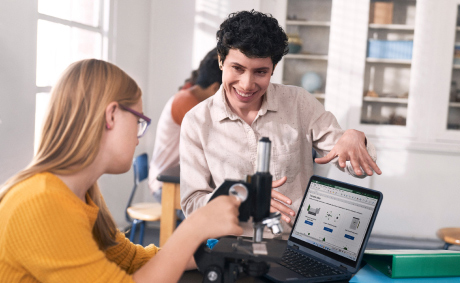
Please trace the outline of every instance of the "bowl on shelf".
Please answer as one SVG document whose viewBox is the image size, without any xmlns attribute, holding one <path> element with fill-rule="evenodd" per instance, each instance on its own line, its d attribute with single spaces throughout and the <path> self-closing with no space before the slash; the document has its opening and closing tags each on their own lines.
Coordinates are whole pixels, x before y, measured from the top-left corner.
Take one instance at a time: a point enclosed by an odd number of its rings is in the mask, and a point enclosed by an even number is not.
<svg viewBox="0 0 460 283">
<path fill-rule="evenodd" d="M 304 74 L 301 79 L 301 86 L 307 90 L 308 92 L 313 93 L 318 90 L 322 87 L 323 82 L 321 78 L 318 73 L 310 71 Z"/>
<path fill-rule="evenodd" d="M 302 47 L 302 45 L 290 43 L 288 43 L 289 51 L 288 53 L 292 54 L 296 54 L 299 53 Z"/>
</svg>

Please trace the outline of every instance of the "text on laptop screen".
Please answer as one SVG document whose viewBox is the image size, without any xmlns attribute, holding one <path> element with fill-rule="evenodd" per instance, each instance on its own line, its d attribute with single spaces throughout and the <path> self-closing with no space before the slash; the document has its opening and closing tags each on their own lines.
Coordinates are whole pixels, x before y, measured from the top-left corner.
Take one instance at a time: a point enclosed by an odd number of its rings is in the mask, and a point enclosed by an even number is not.
<svg viewBox="0 0 460 283">
<path fill-rule="evenodd" d="M 316 180 L 312 180 L 308 191 L 294 227 L 291 236 L 354 261 L 357 259 L 364 238 L 378 200 L 376 196 L 326 183 Z"/>
</svg>

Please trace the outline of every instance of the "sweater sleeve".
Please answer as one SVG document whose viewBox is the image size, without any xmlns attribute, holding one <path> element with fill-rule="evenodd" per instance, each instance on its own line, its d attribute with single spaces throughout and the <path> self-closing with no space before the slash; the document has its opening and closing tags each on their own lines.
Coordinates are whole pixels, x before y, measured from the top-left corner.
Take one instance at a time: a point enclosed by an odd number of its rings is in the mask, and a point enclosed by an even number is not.
<svg viewBox="0 0 460 283">
<path fill-rule="evenodd" d="M 24 200 L 21 205 L 16 208 L 10 220 L 8 232 L 4 236 L 9 238 L 10 245 L 6 248 L 6 253 L 10 253 L 26 270 L 40 282 L 134 282 L 132 278 L 114 262 L 110 261 L 106 256 L 104 252 L 100 250 L 92 235 L 92 224 L 81 205 L 74 200 L 70 200 L 61 194 L 55 192 L 42 194 L 38 196 Z"/>
<path fill-rule="evenodd" d="M 116 240 L 118 243 L 116 246 L 108 248 L 106 252 L 106 255 L 108 259 L 114 262 L 129 274 L 132 274 L 145 264 L 149 259 L 156 255 L 159 250 L 154 244 L 150 245 L 144 248 L 143 246 L 134 244 L 128 240 L 122 232 L 118 231 L 116 238 Z"/>
</svg>

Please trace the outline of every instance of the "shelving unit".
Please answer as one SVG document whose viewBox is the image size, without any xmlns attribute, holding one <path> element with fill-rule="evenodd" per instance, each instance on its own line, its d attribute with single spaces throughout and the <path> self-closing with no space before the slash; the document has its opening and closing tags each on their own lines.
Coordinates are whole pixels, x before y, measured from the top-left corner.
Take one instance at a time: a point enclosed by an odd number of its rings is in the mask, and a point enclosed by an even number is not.
<svg viewBox="0 0 460 283">
<path fill-rule="evenodd" d="M 309 72 L 313 72 L 319 75 L 321 83 L 320 87 L 311 92 L 320 102 L 324 103 L 325 99 L 325 89 L 327 76 L 329 40 L 329 35 L 331 23 L 331 12 L 333 0 L 287 0 L 286 18 L 285 27 L 286 33 L 291 36 L 294 35 L 298 36 L 302 42 L 301 50 L 297 53 L 289 53 L 284 57 L 283 80 L 283 84 L 302 86 L 302 77 Z"/>
<path fill-rule="evenodd" d="M 374 29 L 391 30 L 395 30 L 410 31 L 414 31 L 414 26 L 409 25 L 397 24 L 376 24 L 370 23 L 369 25 L 369 29 Z"/>
<path fill-rule="evenodd" d="M 389 24 L 379 24 L 369 23 L 369 13 L 372 0 L 282 0 L 274 2 L 266 0 L 271 5 L 276 5 L 277 14 L 281 24 L 287 33 L 297 32 L 304 43 L 299 53 L 286 55 L 278 68 L 279 82 L 301 86 L 302 75 L 309 71 L 317 72 L 323 80 L 323 88 L 312 94 L 323 103 L 326 109 L 333 113 L 342 127 L 360 130 L 379 148 L 426 150 L 458 153 L 460 149 L 460 101 L 449 101 L 449 89 L 451 80 L 455 80 L 460 91 L 460 61 L 455 65 L 453 53 L 455 43 L 460 43 L 460 25 L 457 26 L 457 8 L 460 4 L 460 0 L 445 0 L 442 5 L 436 2 L 411 0 L 393 0 L 393 21 Z M 368 58 L 368 40 L 412 40 L 414 56 L 410 59 Z M 368 93 L 371 89 L 378 94 Z"/>
<path fill-rule="evenodd" d="M 460 5 L 457 10 L 457 25 L 455 29 L 455 44 L 453 50 L 452 68 L 451 87 L 449 95 L 448 111 L 447 124 L 447 130 L 451 130 L 460 131 Z"/>
<path fill-rule="evenodd" d="M 366 58 L 366 62 L 371 63 L 376 63 L 393 64 L 404 64 L 409 65 L 411 64 L 411 60 L 399 59 L 390 59 L 372 58 L 368 58 L 370 57 Z"/>
<path fill-rule="evenodd" d="M 286 25 L 295 26 L 315 26 L 319 27 L 322 26 L 326 27 L 330 27 L 330 22 L 326 21 L 313 21 L 295 20 L 287 20 L 286 23 Z"/>
<path fill-rule="evenodd" d="M 401 98 L 397 98 L 379 97 L 364 97 L 363 100 L 369 102 L 376 102 L 387 103 L 406 104 L 408 103 L 408 99 Z"/>
<path fill-rule="evenodd" d="M 387 19 L 383 20 L 372 17 L 373 9 L 377 10 L 383 8 L 372 5 L 383 4 L 370 1 L 370 13 L 368 29 L 368 54 L 365 65 L 363 99 L 361 113 L 361 124 L 386 124 L 402 126 L 406 126 L 409 90 L 412 60 L 410 59 L 398 59 L 396 56 L 403 58 L 410 54 L 412 50 L 407 50 L 410 40 L 414 40 L 415 22 L 415 10 L 416 0 L 395 1 L 383 3 L 387 11 Z M 387 23 L 374 23 L 374 21 L 387 21 Z M 399 53 L 395 52 L 398 48 L 401 50 Z M 367 96 L 372 93 L 371 97 Z"/>
<path fill-rule="evenodd" d="M 308 54 L 288 54 L 283 58 L 288 59 L 294 59 L 313 60 L 323 60 L 327 61 L 328 60 L 328 56 L 326 55 Z"/>
</svg>

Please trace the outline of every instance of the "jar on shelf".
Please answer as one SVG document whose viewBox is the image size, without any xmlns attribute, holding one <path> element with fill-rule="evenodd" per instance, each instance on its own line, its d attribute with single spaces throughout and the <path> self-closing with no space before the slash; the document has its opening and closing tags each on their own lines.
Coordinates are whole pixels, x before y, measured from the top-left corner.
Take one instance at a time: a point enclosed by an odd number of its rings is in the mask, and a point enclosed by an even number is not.
<svg viewBox="0 0 460 283">
<path fill-rule="evenodd" d="M 460 43 L 456 43 L 454 47 L 454 64 L 456 65 L 460 64 Z"/>
<path fill-rule="evenodd" d="M 288 41 L 289 53 L 298 53 L 301 51 L 302 47 L 302 41 L 299 35 L 300 34 L 287 34 L 288 38 Z"/>
</svg>

